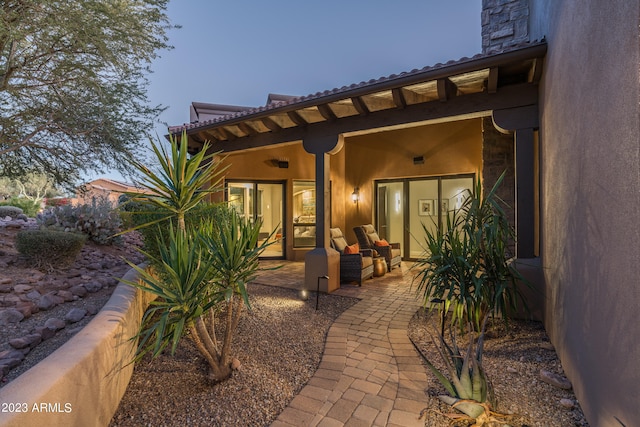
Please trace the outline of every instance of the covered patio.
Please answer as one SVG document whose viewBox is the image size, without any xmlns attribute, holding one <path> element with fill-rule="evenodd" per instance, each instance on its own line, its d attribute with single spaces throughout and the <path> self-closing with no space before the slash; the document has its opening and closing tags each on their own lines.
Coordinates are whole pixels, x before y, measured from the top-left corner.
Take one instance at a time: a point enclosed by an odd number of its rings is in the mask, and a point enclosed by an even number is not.
<svg viewBox="0 0 640 427">
<path fill-rule="evenodd" d="M 516 255 L 518 259 L 534 260 L 537 255 L 537 165 L 538 83 L 547 45 L 542 42 L 527 44 L 496 53 L 479 55 L 301 97 L 270 95 L 266 106 L 254 108 L 195 103 L 192 107 L 192 123 L 169 128 L 174 136 L 186 131 L 190 151 L 198 151 L 206 140 L 212 143 L 210 150 L 222 152 L 229 167 L 226 176 L 226 198 L 253 219 L 267 217 L 267 208 L 279 212 L 268 225 L 284 240 L 278 256 L 286 260 L 305 260 L 305 288 L 315 288 L 318 277 L 329 276 L 321 284 L 322 291 L 331 292 L 339 288 L 339 255 L 330 245 L 330 227 L 341 228 L 350 243 L 355 241 L 353 227 L 370 223 L 380 230 L 383 226 L 384 196 L 381 190 L 391 184 L 408 188 L 414 180 L 434 180 L 436 195 L 423 197 L 429 207 L 444 205 L 443 179 L 462 177 L 479 177 L 490 186 L 506 168 L 508 174 L 502 197 L 514 207 L 513 220 L 517 232 Z M 402 229 L 415 227 L 411 212 L 419 200 L 408 192 L 387 201 L 401 208 Z M 415 257 L 409 250 L 413 236 L 402 233 L 399 237 L 407 251 L 403 259 Z M 442 219 L 437 209 L 434 216 L 436 225 Z M 303 194 L 311 195 L 300 202 L 296 197 Z M 356 202 L 351 201 L 353 192 L 359 196 Z"/>
</svg>

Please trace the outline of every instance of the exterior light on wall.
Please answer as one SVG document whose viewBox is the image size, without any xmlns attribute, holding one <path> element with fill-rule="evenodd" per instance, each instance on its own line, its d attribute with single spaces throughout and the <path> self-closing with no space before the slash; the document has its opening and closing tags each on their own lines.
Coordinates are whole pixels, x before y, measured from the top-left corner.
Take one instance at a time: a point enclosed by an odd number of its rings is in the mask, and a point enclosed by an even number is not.
<svg viewBox="0 0 640 427">
<path fill-rule="evenodd" d="M 419 165 L 424 164 L 424 156 L 415 156 L 417 157 L 413 157 L 413 164 L 415 165 Z"/>
<path fill-rule="evenodd" d="M 359 187 L 355 187 L 353 193 L 351 194 L 351 198 L 355 205 L 356 204 L 357 204 L 359 200 Z"/>
</svg>

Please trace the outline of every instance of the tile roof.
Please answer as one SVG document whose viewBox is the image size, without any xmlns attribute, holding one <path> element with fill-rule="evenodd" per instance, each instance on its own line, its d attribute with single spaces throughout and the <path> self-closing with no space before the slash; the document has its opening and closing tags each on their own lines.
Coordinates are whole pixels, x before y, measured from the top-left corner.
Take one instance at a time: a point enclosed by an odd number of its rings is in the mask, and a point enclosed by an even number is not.
<svg viewBox="0 0 640 427">
<path fill-rule="evenodd" d="M 447 70 L 466 65 L 472 65 L 486 59 L 497 58 L 503 55 L 538 46 L 546 46 L 546 41 L 538 41 L 522 43 L 499 51 L 492 51 L 475 55 L 471 57 L 463 57 L 457 60 L 451 60 L 445 63 L 440 63 L 422 68 L 369 80 L 316 93 L 298 97 L 282 95 L 270 94 L 266 105 L 253 108 L 243 108 L 239 111 L 206 120 L 169 127 L 169 132 L 175 134 L 184 130 L 188 132 L 226 122 L 256 115 L 288 107 L 314 105 L 322 103 L 327 98 L 333 99 L 343 94 L 343 97 L 360 96 L 371 90 L 380 90 L 379 86 L 384 86 L 390 88 L 394 87 L 394 82 L 398 85 L 406 85 L 408 81 L 414 80 L 418 82 L 429 78 L 434 79 L 431 75 L 443 70 L 445 75 Z"/>
</svg>

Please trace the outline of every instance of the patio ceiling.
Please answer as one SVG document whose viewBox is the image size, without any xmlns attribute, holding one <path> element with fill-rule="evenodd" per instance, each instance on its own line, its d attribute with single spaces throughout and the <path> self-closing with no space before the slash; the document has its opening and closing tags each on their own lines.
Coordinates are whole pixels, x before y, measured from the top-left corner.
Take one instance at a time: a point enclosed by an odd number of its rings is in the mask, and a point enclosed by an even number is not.
<svg viewBox="0 0 640 427">
<path fill-rule="evenodd" d="M 241 109 L 229 115 L 168 128 L 170 133 L 179 136 L 186 129 L 190 152 L 198 151 L 205 141 L 211 141 L 212 150 L 230 152 L 301 140 L 311 135 L 325 135 L 346 134 L 457 117 L 489 115 L 490 111 L 537 105 L 537 87 L 547 46 L 544 41 L 498 53 L 479 55 L 429 67 L 301 97 L 281 97 L 263 107 Z"/>
</svg>

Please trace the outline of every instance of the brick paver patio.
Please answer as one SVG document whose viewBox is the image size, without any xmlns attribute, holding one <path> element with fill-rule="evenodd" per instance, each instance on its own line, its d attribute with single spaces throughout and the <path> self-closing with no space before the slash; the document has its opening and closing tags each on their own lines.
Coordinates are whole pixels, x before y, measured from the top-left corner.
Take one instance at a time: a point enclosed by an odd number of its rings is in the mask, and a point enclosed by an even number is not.
<svg viewBox="0 0 640 427">
<path fill-rule="evenodd" d="M 341 295 L 356 296 L 362 300 L 346 311 L 337 319 L 328 332 L 324 353 L 320 366 L 314 375 L 272 425 L 276 427 L 305 426 L 424 426 L 424 420 L 418 420 L 420 412 L 426 405 L 424 390 L 427 386 L 426 368 L 407 335 L 408 322 L 419 306 L 414 292 L 410 290 L 411 274 L 404 262 L 402 267 L 396 269 L 382 277 L 366 281 L 361 288 L 345 286 L 334 293 Z M 289 265 L 280 271 L 266 273 L 280 276 L 278 282 L 294 283 L 294 276 L 299 284 L 303 279 L 303 263 Z"/>
</svg>

